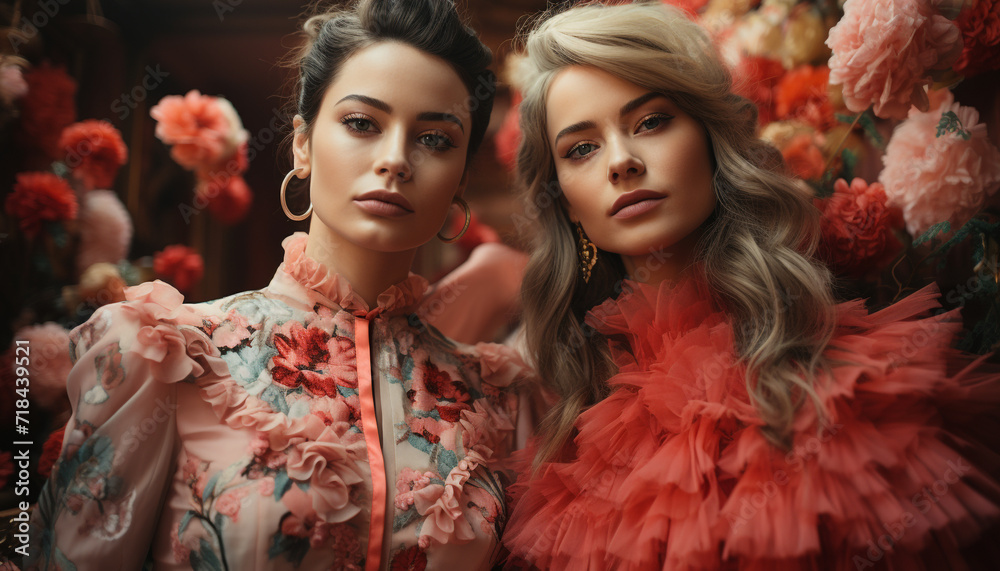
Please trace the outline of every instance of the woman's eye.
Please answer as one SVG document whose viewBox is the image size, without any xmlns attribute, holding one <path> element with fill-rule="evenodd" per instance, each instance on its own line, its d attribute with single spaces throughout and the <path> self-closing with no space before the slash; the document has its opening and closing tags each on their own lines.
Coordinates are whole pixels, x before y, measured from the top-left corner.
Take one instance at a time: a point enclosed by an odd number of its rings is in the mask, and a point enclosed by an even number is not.
<svg viewBox="0 0 1000 571">
<path fill-rule="evenodd" d="M 426 133 L 419 136 L 418 141 L 421 144 L 435 150 L 443 150 L 456 147 L 456 146 L 450 138 L 445 135 L 438 133 Z"/>
<path fill-rule="evenodd" d="M 592 143 L 580 143 L 571 148 L 564 158 L 574 159 L 577 160 L 583 158 L 596 150 L 597 146 Z"/>
<path fill-rule="evenodd" d="M 656 115 L 652 115 L 645 118 L 640 122 L 636 132 L 649 131 L 656 129 L 671 119 L 671 117 L 666 115 L 658 114 Z"/>
<path fill-rule="evenodd" d="M 376 131 L 373 121 L 365 117 L 351 116 L 343 118 L 342 122 L 348 129 L 354 132 L 365 133 Z"/>
</svg>

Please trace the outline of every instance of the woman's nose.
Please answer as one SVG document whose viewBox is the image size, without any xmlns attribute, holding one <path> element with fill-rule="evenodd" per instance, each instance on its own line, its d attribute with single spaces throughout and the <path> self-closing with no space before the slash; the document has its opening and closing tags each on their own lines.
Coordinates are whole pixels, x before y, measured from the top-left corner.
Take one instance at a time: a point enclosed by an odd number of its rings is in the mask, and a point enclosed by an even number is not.
<svg viewBox="0 0 1000 571">
<path fill-rule="evenodd" d="M 623 142 L 609 142 L 610 160 L 608 166 L 608 179 L 612 184 L 616 184 L 643 174 L 645 170 L 643 162 L 633 151 L 630 146 Z"/>
<path fill-rule="evenodd" d="M 375 174 L 387 176 L 391 179 L 397 179 L 402 182 L 408 181 L 412 175 L 412 168 L 407 156 L 406 134 L 401 132 L 388 134 L 383 139 L 382 143 L 379 147 L 379 155 L 374 165 Z"/>
</svg>

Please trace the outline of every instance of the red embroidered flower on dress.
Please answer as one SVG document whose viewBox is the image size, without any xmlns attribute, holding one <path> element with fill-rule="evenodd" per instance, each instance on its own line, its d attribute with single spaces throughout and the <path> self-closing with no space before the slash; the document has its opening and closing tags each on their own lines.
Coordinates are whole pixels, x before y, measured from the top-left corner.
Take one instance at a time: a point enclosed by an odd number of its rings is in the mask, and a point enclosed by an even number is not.
<svg viewBox="0 0 1000 571">
<path fill-rule="evenodd" d="M 103 390 L 111 390 L 120 385 L 125 380 L 125 371 L 121 363 L 122 355 L 118 345 L 109 345 L 104 351 L 95 358 L 95 365 L 97 374 Z"/>
<path fill-rule="evenodd" d="M 390 571 L 425 571 L 427 564 L 427 557 L 426 552 L 416 545 L 399 551 L 394 555 L 390 564 Z"/>
<path fill-rule="evenodd" d="M 821 221 L 822 237 L 818 253 L 820 258 L 827 262 L 834 272 L 861 278 L 872 270 L 877 270 L 902 247 L 892 230 L 901 226 L 901 216 L 899 212 L 886 206 L 887 197 L 882 185 L 876 182 L 870 185 L 862 179 L 856 177 L 849 185 L 843 178 L 835 182 L 833 195 L 817 204 L 823 214 Z"/>
<path fill-rule="evenodd" d="M 995 0 L 978 0 L 975 4 L 962 12 L 956 21 L 964 41 L 963 50 L 955 65 L 955 70 L 966 76 L 971 76 L 1000 69 L 1000 3 Z"/>
<path fill-rule="evenodd" d="M 41 229 L 43 221 L 60 221 L 76 219 L 78 209 L 78 203 L 75 193 L 66 181 L 54 174 L 45 172 L 26 172 L 17 175 L 14 191 L 7 196 L 4 209 L 11 216 L 19 219 L 19 227 L 30 237 L 34 237 Z"/>
<path fill-rule="evenodd" d="M 274 381 L 291 389 L 303 385 L 310 393 L 317 395 L 334 396 L 338 394 L 337 385 L 352 388 L 357 388 L 357 374 L 353 367 L 355 348 L 352 341 L 344 337 L 331 337 L 326 331 L 316 328 L 305 328 L 295 321 L 287 333 L 275 333 L 274 344 L 279 354 L 272 358 L 273 366 L 271 373 Z"/>
<path fill-rule="evenodd" d="M 101 120 L 88 120 L 71 125 L 63 130 L 59 140 L 59 146 L 64 153 L 65 161 L 72 171 L 74 176 L 78 179 L 89 189 L 105 189 L 110 188 L 118 171 L 128 160 L 128 151 L 118 130 L 109 123 Z"/>
<path fill-rule="evenodd" d="M 176 287 L 179 291 L 188 293 L 201 278 L 204 270 L 204 263 L 200 254 L 188 247 L 181 245 L 170 245 L 154 256 L 153 268 L 157 276 L 164 279 Z"/>
<path fill-rule="evenodd" d="M 423 381 L 425 389 L 437 401 L 434 406 L 443 421 L 458 422 L 462 410 L 470 410 L 468 403 L 471 398 L 466 388 L 462 382 L 453 380 L 448 373 L 439 369 L 434 363 L 427 361 L 425 365 Z"/>
</svg>

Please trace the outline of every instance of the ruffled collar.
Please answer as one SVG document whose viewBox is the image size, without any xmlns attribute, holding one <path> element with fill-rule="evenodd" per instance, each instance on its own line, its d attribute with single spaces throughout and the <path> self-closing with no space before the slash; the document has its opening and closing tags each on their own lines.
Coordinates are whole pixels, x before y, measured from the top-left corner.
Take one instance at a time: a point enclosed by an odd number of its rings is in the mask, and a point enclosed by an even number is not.
<svg viewBox="0 0 1000 571">
<path fill-rule="evenodd" d="M 641 362 L 653 361 L 662 350 L 664 338 L 675 338 L 699 327 L 728 322 L 728 318 L 715 303 L 705 279 L 697 272 L 676 281 L 665 281 L 655 285 L 651 285 L 625 280 L 621 294 L 615 298 L 610 298 L 588 312 L 585 318 L 585 323 L 607 337 L 621 336 L 627 340 L 635 358 Z"/>
<path fill-rule="evenodd" d="M 353 291 L 351 284 L 338 274 L 330 272 L 326 267 L 305 253 L 308 237 L 305 232 L 298 232 L 284 239 L 282 245 L 285 251 L 283 262 L 278 270 L 279 274 L 284 273 L 306 289 L 316 292 L 337 306 L 359 317 L 372 318 L 383 313 L 396 313 L 414 309 L 422 299 L 429 283 L 421 276 L 411 273 L 407 278 L 384 291 L 376 298 L 376 307 L 371 308 L 361 296 Z"/>
</svg>

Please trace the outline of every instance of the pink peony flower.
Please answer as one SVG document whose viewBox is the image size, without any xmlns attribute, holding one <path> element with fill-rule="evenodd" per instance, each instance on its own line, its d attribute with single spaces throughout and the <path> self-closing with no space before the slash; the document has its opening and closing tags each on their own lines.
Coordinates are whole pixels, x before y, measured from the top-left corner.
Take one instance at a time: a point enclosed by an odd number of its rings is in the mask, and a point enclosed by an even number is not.
<svg viewBox="0 0 1000 571">
<path fill-rule="evenodd" d="M 64 154 L 66 163 L 72 171 L 74 176 L 88 189 L 103 188 L 110 188 L 119 170 L 128 161 L 128 151 L 118 130 L 105 120 L 87 120 L 68 126 L 63 130 L 58 143 Z"/>
<path fill-rule="evenodd" d="M 172 145 L 171 156 L 180 165 L 190 170 L 208 170 L 232 157 L 249 138 L 232 104 L 222 98 L 203 95 L 195 89 L 182 96 L 166 96 L 150 110 L 151 117 L 157 121 L 155 133 L 165 144 Z"/>
<path fill-rule="evenodd" d="M 914 236 L 918 236 L 934 224 L 948 220 L 954 228 L 968 221 L 1000 187 L 1000 151 L 988 139 L 986 125 L 979 122 L 979 114 L 974 108 L 962 106 L 954 102 L 953 94 L 945 91 L 939 105 L 927 112 L 911 109 L 908 119 L 895 128 L 883 158 L 884 166 L 879 178 L 889 198 L 889 204 L 901 206 L 908 231 Z"/>
<path fill-rule="evenodd" d="M 9 106 L 14 101 L 23 97 L 28 91 L 28 85 L 25 80 L 20 66 L 13 64 L 0 65 L 0 101 Z"/>
<path fill-rule="evenodd" d="M 69 404 L 66 389 L 66 382 L 72 366 L 69 350 L 69 331 L 53 322 L 26 327 L 18 331 L 15 338 L 28 341 L 31 349 L 31 362 L 30 372 L 31 386 L 30 397 L 36 404 L 50 411 L 59 412 Z"/>
<path fill-rule="evenodd" d="M 961 50 L 961 38 L 957 25 L 935 12 L 926 0 L 847 0 L 844 6 L 844 16 L 830 32 L 827 42 L 833 53 L 829 61 L 831 84 L 842 84 L 845 104 L 851 111 L 862 112 L 872 105 L 878 117 L 902 119 L 912 105 L 924 110 L 929 107 L 925 87 L 931 84 L 930 71 L 946 69 L 954 62 Z"/>
<path fill-rule="evenodd" d="M 79 217 L 80 241 L 77 257 L 77 270 L 82 273 L 93 264 L 103 262 L 115 264 L 127 256 L 133 233 L 133 225 L 128 212 L 115 193 L 109 190 L 94 190 L 83 195 Z"/>
</svg>

